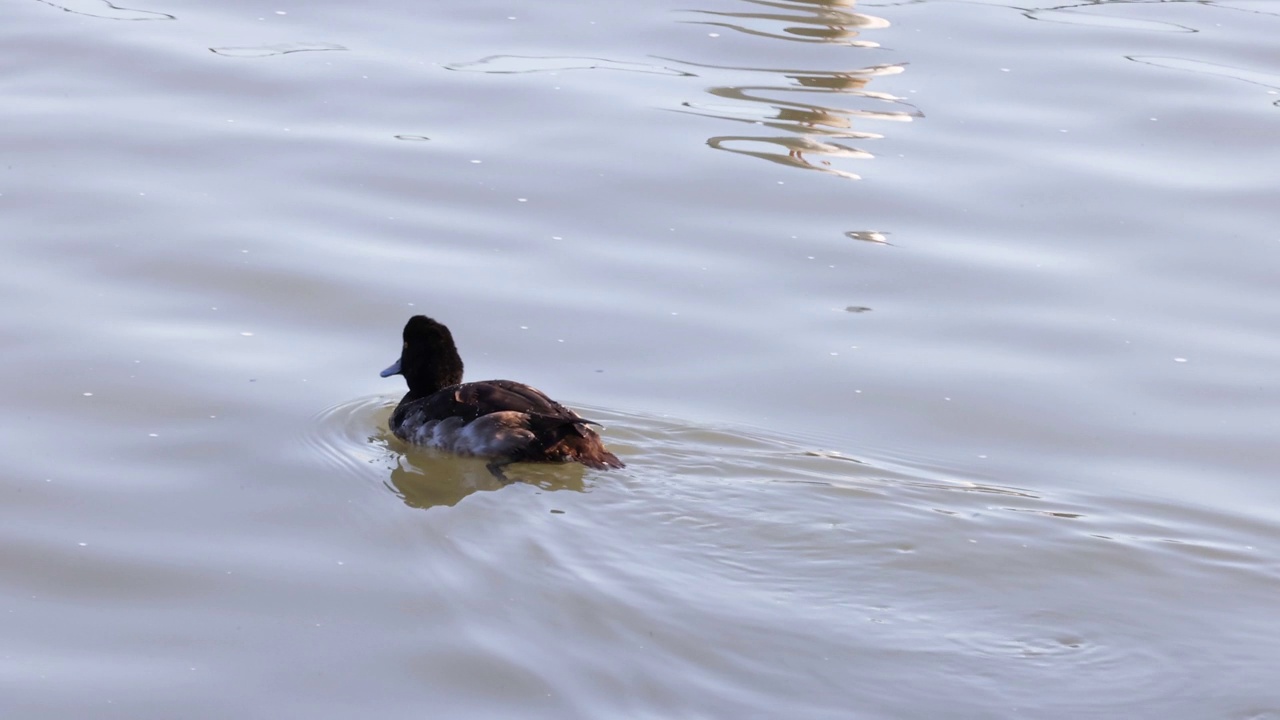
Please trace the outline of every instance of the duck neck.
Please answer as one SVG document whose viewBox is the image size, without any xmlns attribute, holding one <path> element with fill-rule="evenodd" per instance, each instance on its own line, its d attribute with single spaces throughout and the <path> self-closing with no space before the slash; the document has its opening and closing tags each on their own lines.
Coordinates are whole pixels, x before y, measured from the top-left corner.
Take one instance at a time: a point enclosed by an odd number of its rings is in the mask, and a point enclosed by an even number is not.
<svg viewBox="0 0 1280 720">
<path fill-rule="evenodd" d="M 439 359 L 428 367 L 422 368 L 410 375 L 406 374 L 409 387 L 409 392 L 405 399 L 414 399 L 428 396 L 444 388 L 460 384 L 463 376 L 463 362 L 456 352 L 440 360 Z"/>
</svg>

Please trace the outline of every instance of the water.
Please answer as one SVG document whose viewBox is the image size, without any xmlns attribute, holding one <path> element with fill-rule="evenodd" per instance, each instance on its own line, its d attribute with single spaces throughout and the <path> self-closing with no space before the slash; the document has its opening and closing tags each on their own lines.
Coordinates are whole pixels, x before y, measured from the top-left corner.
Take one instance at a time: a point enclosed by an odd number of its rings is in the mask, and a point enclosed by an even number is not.
<svg viewBox="0 0 1280 720">
<path fill-rule="evenodd" d="M 349 717 L 372 708 L 384 716 L 552 717 L 1280 717 L 1273 603 L 1279 583 L 1275 433 L 1277 158 L 1271 148 L 1280 90 L 1274 43 L 1280 16 L 1269 2 L 881 3 L 731 0 L 637 6 L 185 3 L 12 0 L 0 6 L 7 138 L 0 160 L 0 334 L 6 345 L 0 498 L 0 709 L 6 718 Z M 452 326 L 472 380 L 505 376 L 534 384 L 600 422 L 627 470 L 520 466 L 521 484 L 500 488 L 479 462 L 403 447 L 384 426 L 403 386 L 376 376 L 397 354 L 404 319 L 422 311 Z"/>
</svg>

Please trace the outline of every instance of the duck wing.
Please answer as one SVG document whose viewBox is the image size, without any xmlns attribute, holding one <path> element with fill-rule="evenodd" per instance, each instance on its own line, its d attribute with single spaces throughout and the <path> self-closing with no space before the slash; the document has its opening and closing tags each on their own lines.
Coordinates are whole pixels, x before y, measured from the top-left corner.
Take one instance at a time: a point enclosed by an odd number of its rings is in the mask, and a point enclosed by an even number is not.
<svg viewBox="0 0 1280 720">
<path fill-rule="evenodd" d="M 584 426 L 597 423 L 584 419 L 576 413 L 551 399 L 536 388 L 513 381 L 497 380 L 464 384 L 440 392 L 450 394 L 455 403 L 481 415 L 514 411 L 525 415 L 528 428 L 534 436 L 531 442 L 508 458 L 509 462 L 526 460 L 539 461 L 574 461 L 596 469 L 622 468 L 625 464 L 605 448 L 598 434 Z M 500 476 L 500 465 L 490 464 L 490 470 Z"/>
<path fill-rule="evenodd" d="M 411 418 L 416 423 L 455 419 L 467 425 L 484 416 L 505 417 L 498 414 L 515 413 L 523 416 L 522 427 L 532 434 L 524 446 L 500 454 L 503 460 L 496 465 L 492 464 L 489 469 L 501 478 L 500 466 L 506 463 L 524 461 L 575 461 L 597 469 L 620 468 L 625 465 L 604 447 L 598 434 L 584 426 L 594 423 L 583 418 L 530 385 L 506 380 L 494 380 L 461 384 L 444 388 L 426 397 L 402 403 L 394 412 L 390 425 L 399 437 L 401 425 Z"/>
<path fill-rule="evenodd" d="M 545 418 L 549 420 L 573 421 L 582 419 L 576 413 L 551 399 L 540 391 L 526 384 L 505 380 L 493 380 L 460 384 L 445 388 L 412 404 L 415 411 L 424 413 L 427 420 L 457 417 L 469 422 L 481 416 L 499 412 L 512 411 Z"/>
</svg>

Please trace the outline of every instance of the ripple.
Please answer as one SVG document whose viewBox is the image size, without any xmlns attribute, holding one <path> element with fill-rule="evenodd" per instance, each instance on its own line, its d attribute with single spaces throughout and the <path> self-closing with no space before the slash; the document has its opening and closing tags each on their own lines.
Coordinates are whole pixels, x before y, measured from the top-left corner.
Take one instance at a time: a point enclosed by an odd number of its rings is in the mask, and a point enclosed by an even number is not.
<svg viewBox="0 0 1280 720">
<path fill-rule="evenodd" d="M 573 70 L 608 70 L 652 74 L 691 77 L 692 73 L 661 66 L 643 63 L 611 60 L 604 58 L 589 57 L 494 55 L 474 61 L 444 65 L 445 69 L 457 71 L 496 74 L 515 74 L 568 71 Z"/>
<path fill-rule="evenodd" d="M 56 2 L 49 0 L 36 0 L 44 4 L 74 14 L 103 19 L 130 21 L 141 21 L 174 20 L 176 16 L 165 13 L 133 9 L 118 6 L 106 0 L 60 0 Z"/>
<path fill-rule="evenodd" d="M 1073 625 L 1073 620 L 1064 617 L 1036 618 L 1035 627 L 1022 628 L 1023 632 L 1007 635 L 994 631 L 978 629 L 954 634 L 950 638 L 970 657 L 1021 661 L 1044 667 L 1053 667 L 1055 671 L 1078 682 L 1088 682 L 1093 687 L 1123 687 L 1138 697 L 1157 697 L 1184 687 L 1189 680 L 1189 671 L 1170 666 L 1160 654 L 1120 638 L 1113 638 L 1115 642 L 1099 642 L 1062 627 Z"/>
<path fill-rule="evenodd" d="M 1126 58 L 1133 61 L 1157 67 L 1225 77 L 1273 89 L 1280 89 L 1280 75 L 1249 70 L 1238 67 L 1184 58 L 1134 55 Z"/>
<path fill-rule="evenodd" d="M 332 43 L 282 43 L 271 45 L 236 47 L 222 47 L 210 48 L 210 52 L 227 57 L 246 58 L 256 58 L 304 52 L 339 51 L 348 51 L 346 47 Z"/>
<path fill-rule="evenodd" d="M 629 467 L 605 474 L 571 466 L 517 465 L 511 472 L 529 483 L 498 488 L 481 463 L 404 446 L 387 435 L 384 424 L 397 398 L 379 396 L 353 399 L 318 414 L 310 431 L 310 448 L 378 492 L 430 515 L 392 515 L 379 503 L 366 531 L 400 554 L 389 576 L 409 583 L 399 600 L 429 598 L 442 623 L 397 628 L 396 665 L 410 664 L 421 677 L 459 681 L 478 670 L 537 682 L 541 691 L 578 699 L 582 716 L 607 716 L 621 678 L 686 679 L 689 697 L 751 677 L 798 689 L 763 699 L 794 698 L 791 717 L 820 717 L 805 700 L 840 684 L 842 669 L 862 656 L 878 659 L 858 671 L 873 699 L 891 700 L 920 667 L 964 667 L 974 676 L 1002 678 L 1011 704 L 1033 703 L 1047 682 L 1065 685 L 1054 702 L 1070 702 L 1078 689 L 1142 701 L 1175 693 L 1222 658 L 1182 652 L 1214 637 L 1229 646 L 1258 642 L 1259 625 L 1215 609 L 1229 601 L 1268 607 L 1276 577 L 1274 528 L 1198 508 L 1109 494 L 1076 494 L 967 476 L 943 460 L 856 447 L 846 439 L 791 436 L 774 430 L 693 422 L 662 416 L 581 406 L 583 413 L 606 424 L 605 440 Z M 595 661 L 610 647 L 644 647 L 621 669 Z M 931 671 L 920 676 L 921 692 L 939 676 Z"/>
<path fill-rule="evenodd" d="M 1045 636 L 1030 636 L 1010 637 L 988 632 L 973 632 L 953 639 L 959 644 L 978 654 L 1016 658 L 1029 658 L 1063 656 L 1071 656 L 1081 660 L 1087 659 L 1092 663 L 1100 660 L 1099 656 L 1114 655 L 1074 634 L 1062 632 Z M 1117 661 L 1113 657 L 1109 662 L 1113 663 Z"/>
<path fill-rule="evenodd" d="M 734 494 L 728 488 L 753 486 L 826 488 L 839 493 L 889 501 L 883 509 L 864 504 L 859 511 L 867 522 L 884 521 L 902 527 L 901 511 L 917 518 L 909 524 L 931 536 L 926 517 L 935 514 L 971 520 L 986 517 L 985 543 L 1016 544 L 1038 535 L 1042 544 L 1090 542 L 1091 552 L 1111 559 L 1140 550 L 1148 563 L 1172 562 L 1188 572 L 1194 565 L 1204 572 L 1224 569 L 1270 579 L 1280 572 L 1259 549 L 1275 543 L 1275 529 L 1239 518 L 1227 518 L 1206 510 L 1132 498 L 1054 496 L 1039 490 L 977 480 L 935 462 L 910 456 L 894 460 L 879 452 L 852 454 L 825 441 L 748 428 L 704 425 L 677 419 L 577 405 L 578 410 L 604 424 L 606 444 L 628 464 L 625 469 L 603 473 L 574 464 L 516 464 L 509 475 L 544 491 L 590 492 L 601 484 L 616 490 L 665 487 L 715 503 L 719 514 L 730 510 L 718 500 Z M 372 396 L 341 403 L 316 414 L 304 442 L 325 464 L 390 491 L 411 508 L 454 506 L 473 493 L 508 488 L 490 475 L 483 461 L 405 444 L 390 434 L 386 423 L 400 397 Z M 1058 540 L 1043 532 L 1051 526 Z"/>
<path fill-rule="evenodd" d="M 387 421 L 399 398 L 373 396 L 349 401 L 327 408 L 316 416 L 306 437 L 307 444 L 319 452 L 328 464 L 361 474 L 370 466 L 389 468 L 394 455 L 391 449 L 392 438 L 386 430 Z"/>
<path fill-rule="evenodd" d="M 1029 10 L 1023 13 L 1029 19 L 1056 23 L 1125 30 L 1152 32 L 1193 33 L 1198 31 L 1191 27 L 1165 22 L 1113 17 L 1091 12 L 1084 12 L 1080 8 L 1098 8 L 1099 6 L 1090 4 L 1064 7 Z"/>
</svg>

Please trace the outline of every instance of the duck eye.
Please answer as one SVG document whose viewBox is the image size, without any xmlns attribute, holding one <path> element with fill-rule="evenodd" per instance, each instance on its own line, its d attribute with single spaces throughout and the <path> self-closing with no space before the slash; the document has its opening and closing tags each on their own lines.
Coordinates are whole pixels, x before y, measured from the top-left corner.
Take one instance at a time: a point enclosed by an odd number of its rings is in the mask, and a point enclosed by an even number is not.
<svg viewBox="0 0 1280 720">
<path fill-rule="evenodd" d="M 404 341 L 402 344 L 402 351 L 406 349 L 407 349 L 408 345 L 407 341 Z"/>
</svg>

